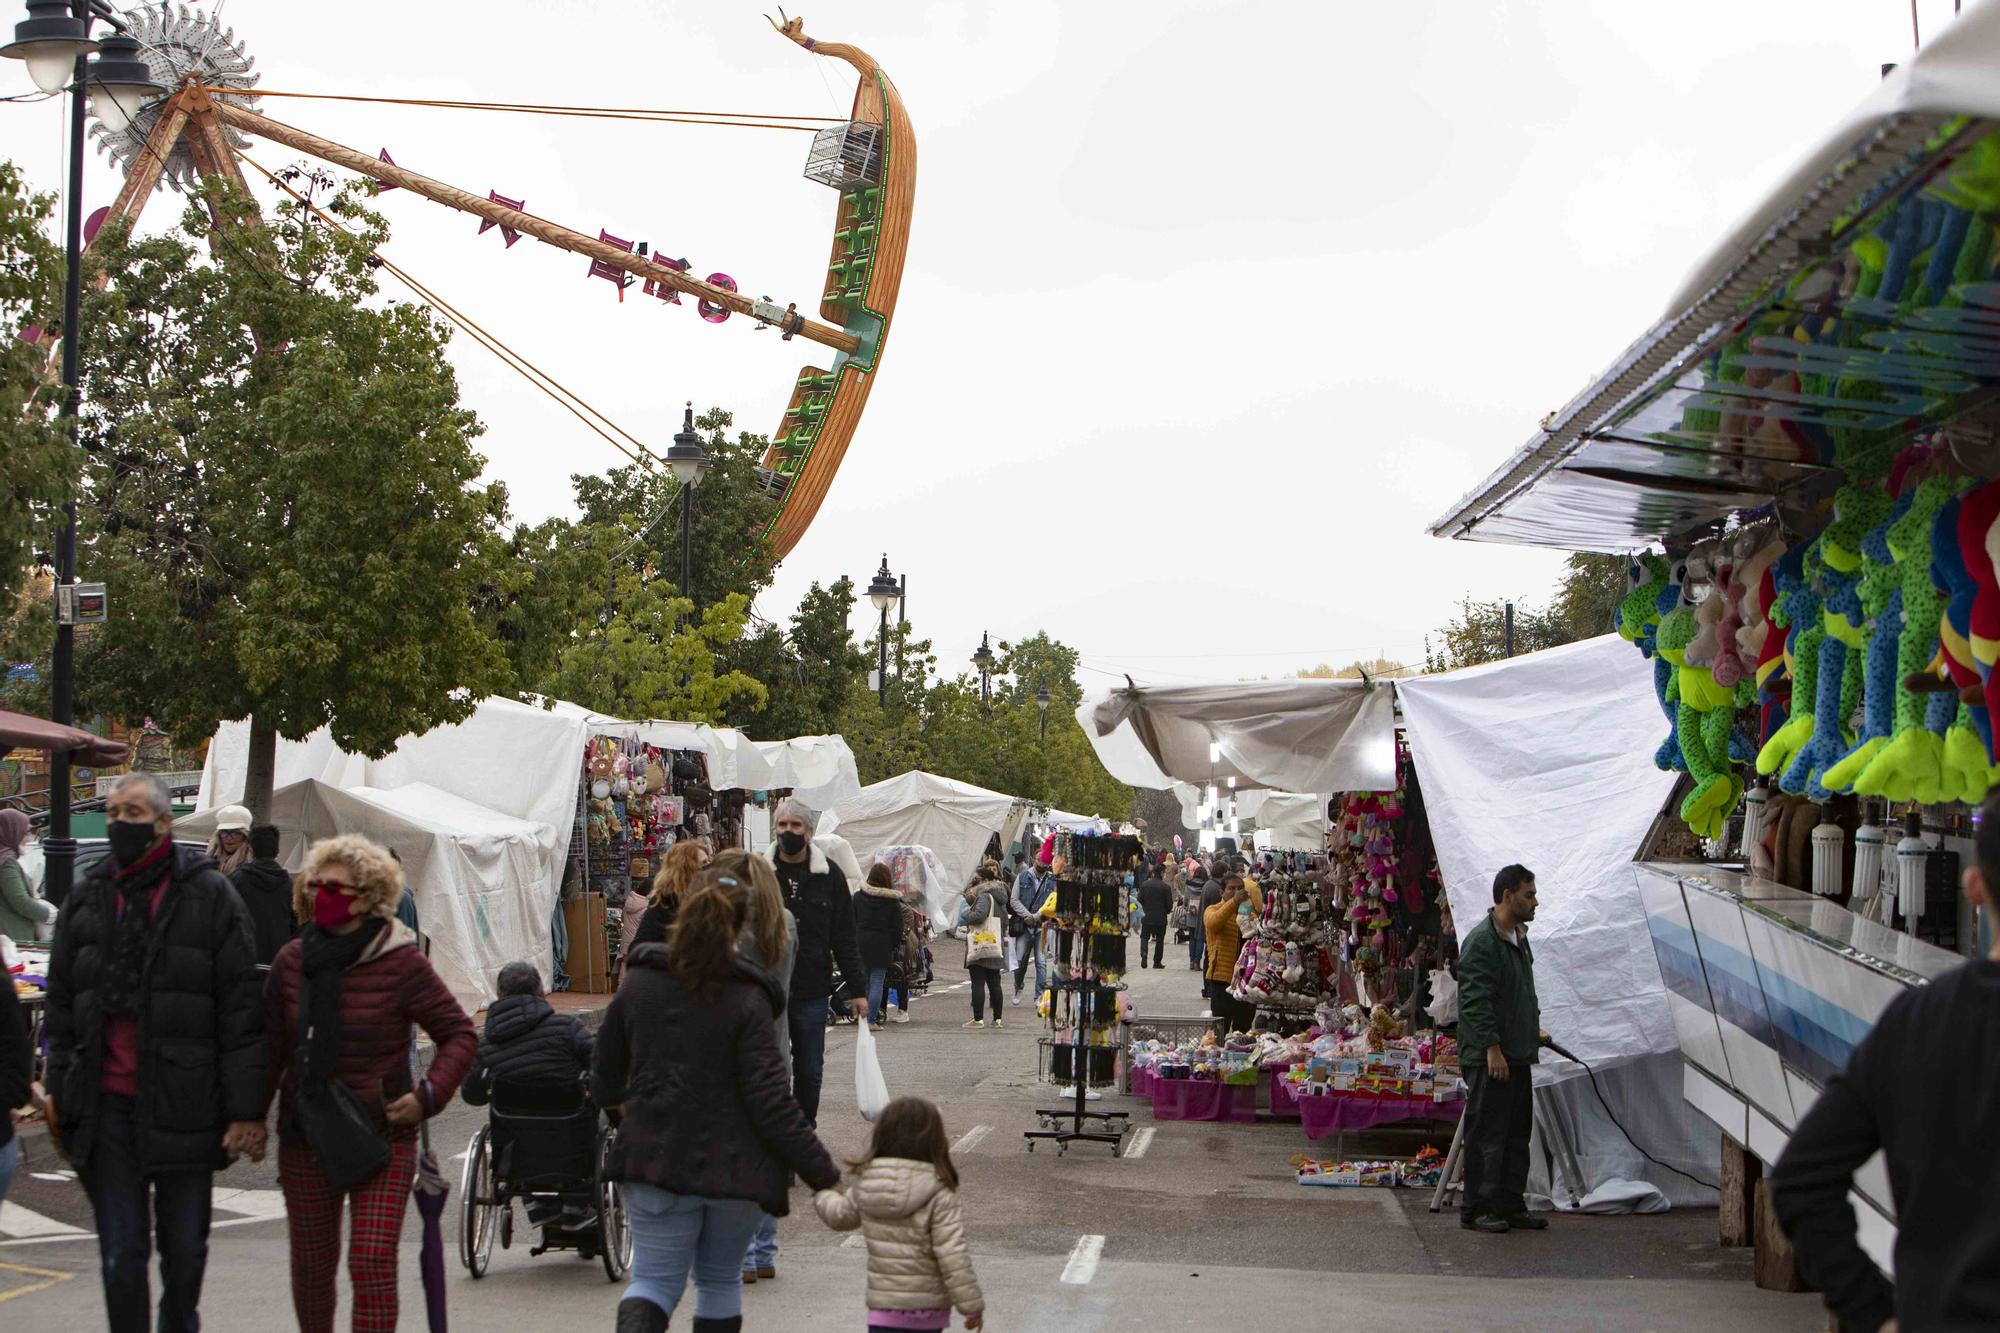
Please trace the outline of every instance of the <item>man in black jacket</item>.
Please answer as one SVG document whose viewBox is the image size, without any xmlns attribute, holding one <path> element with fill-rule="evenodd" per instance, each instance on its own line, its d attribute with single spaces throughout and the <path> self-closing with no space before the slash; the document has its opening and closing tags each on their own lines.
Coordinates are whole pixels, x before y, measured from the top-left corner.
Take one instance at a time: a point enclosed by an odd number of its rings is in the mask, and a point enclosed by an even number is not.
<svg viewBox="0 0 2000 1333">
<path fill-rule="evenodd" d="M 249 830 L 250 858 L 229 877 L 243 902 L 252 923 L 255 962 L 268 968 L 279 949 L 299 932 L 299 925 L 294 914 L 291 876 L 277 861 L 281 831 L 273 825 L 259 825 Z"/>
<path fill-rule="evenodd" d="M 823 1076 L 827 1002 L 832 992 L 832 964 L 837 960 L 856 1020 L 861 1022 L 867 1011 L 867 979 L 859 951 L 851 895 L 843 873 L 811 840 L 818 814 L 794 798 L 781 801 L 774 819 L 776 843 L 773 865 L 797 925 L 798 947 L 788 993 L 786 1017 L 791 1041 L 795 1095 L 809 1122 L 816 1124 Z"/>
<path fill-rule="evenodd" d="M 47 1080 L 51 1128 L 89 1195 L 96 1217 L 107 1320 L 114 1333 L 149 1328 L 149 1212 L 160 1253 L 163 1285 L 158 1326 L 165 1333 L 199 1328 L 198 1305 L 207 1252 L 212 1174 L 239 1153 L 262 1159 L 267 1065 L 260 977 L 253 960 L 251 924 L 239 897 L 208 855 L 173 844 L 168 793 L 155 776 L 136 772 L 120 779 L 105 802 L 111 854 L 92 866 L 59 917 L 49 968 Z"/>
<path fill-rule="evenodd" d="M 1173 908 L 1173 891 L 1154 869 L 1149 868 L 1137 888 L 1142 917 L 1139 958 L 1141 968 L 1146 968 L 1149 942 L 1151 951 L 1151 966 L 1156 969 L 1164 966 L 1162 957 L 1169 916 Z"/>
<path fill-rule="evenodd" d="M 594 1038 L 575 1017 L 557 1014 L 545 998 L 540 975 L 532 963 L 517 961 L 503 965 L 496 982 L 498 997 L 487 1010 L 477 1056 L 459 1092 L 469 1105 L 485 1105 L 497 1095 L 504 1103 L 513 1089 L 558 1087 L 573 1090 L 590 1067 Z"/>
<path fill-rule="evenodd" d="M 2000 1119 L 2000 945 L 1992 953 L 1897 995 L 1799 1123 L 1771 1175 L 1772 1202 L 1806 1279 L 1819 1289 L 1844 1330 L 1871 1333 L 1893 1319 L 1902 1330 L 2000 1329 L 2000 1209 L 1987 1202 L 1984 1183 L 2000 1178 L 2000 1143 L 1992 1129 Z M 1883 1153 L 1897 1222 L 1893 1285 L 1859 1246 L 1850 1194 L 1855 1172 L 1879 1150 Z M 1990 911 L 2000 898 L 2000 796 L 1988 797 L 1976 822 L 1975 863 L 1962 873 L 1967 901 Z"/>
</svg>

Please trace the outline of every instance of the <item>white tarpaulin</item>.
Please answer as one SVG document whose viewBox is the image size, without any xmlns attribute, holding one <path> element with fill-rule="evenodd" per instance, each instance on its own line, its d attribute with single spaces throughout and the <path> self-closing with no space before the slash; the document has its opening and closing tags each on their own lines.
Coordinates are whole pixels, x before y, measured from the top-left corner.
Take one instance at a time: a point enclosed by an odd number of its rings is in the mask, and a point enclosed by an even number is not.
<svg viewBox="0 0 2000 1333">
<path fill-rule="evenodd" d="M 342 788 L 311 778 L 278 788 L 273 794 L 270 821 L 281 830 L 280 859 L 289 870 L 299 870 L 307 843 L 339 833 L 360 833 L 397 852 L 416 899 L 422 933 L 431 939 L 431 961 L 460 1004 L 472 1012 L 494 997 L 492 982 L 502 964 L 519 959 L 531 962 L 547 977 L 552 959 L 551 923 L 564 865 L 552 826 L 499 814 L 418 781 L 387 790 L 366 787 Z M 214 808 L 176 822 L 177 836 L 205 838 L 213 833 Z"/>
<path fill-rule="evenodd" d="M 1391 790 L 1395 787 L 1394 690 L 1389 682 L 1296 680 L 1113 690 L 1091 694 L 1075 714 L 1108 771 L 1130 785 L 1165 790 L 1176 780 L 1203 785 L 1236 777 L 1238 788 L 1265 787 L 1302 792 Z"/>
<path fill-rule="evenodd" d="M 1013 797 L 921 771 L 914 770 L 861 789 L 855 797 L 821 817 L 820 832 L 836 831 L 848 840 L 863 865 L 871 861 L 877 849 L 892 846 L 923 846 L 932 850 L 957 891 L 969 884 L 992 837 L 1008 827 L 1016 803 Z"/>
<path fill-rule="evenodd" d="M 1507 863 L 1522 863 L 1536 874 L 1540 906 L 1531 930 L 1543 1027 L 1594 1067 L 1679 1049 L 1631 863 L 1676 778 L 1652 763 L 1668 727 L 1654 694 L 1651 664 L 1622 638 L 1606 636 L 1501 662 L 1396 683 L 1443 880 L 1460 938 L 1490 911 L 1493 876 Z"/>
<path fill-rule="evenodd" d="M 820 735 L 754 743 L 771 770 L 763 790 L 790 789 L 795 797 L 816 810 L 830 809 L 853 799 L 860 791 L 855 759 L 845 739 L 838 735 Z"/>
</svg>

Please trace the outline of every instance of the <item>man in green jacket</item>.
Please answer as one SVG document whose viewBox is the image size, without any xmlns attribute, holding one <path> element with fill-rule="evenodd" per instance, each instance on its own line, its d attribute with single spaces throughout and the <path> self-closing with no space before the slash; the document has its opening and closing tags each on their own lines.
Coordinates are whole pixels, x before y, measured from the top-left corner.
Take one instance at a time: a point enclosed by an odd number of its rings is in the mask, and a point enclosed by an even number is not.
<svg viewBox="0 0 2000 1333">
<path fill-rule="evenodd" d="M 1531 952 L 1524 927 L 1536 916 L 1537 892 L 1534 874 L 1521 865 L 1509 865 L 1498 871 L 1493 888 L 1494 909 L 1469 932 L 1461 947 L 1458 969 L 1460 1058 L 1467 1087 L 1461 1226 L 1498 1235 L 1515 1229 L 1542 1230 L 1548 1221 L 1528 1214 L 1524 1197 L 1532 1126 L 1532 1071 L 1542 1039 Z"/>
</svg>

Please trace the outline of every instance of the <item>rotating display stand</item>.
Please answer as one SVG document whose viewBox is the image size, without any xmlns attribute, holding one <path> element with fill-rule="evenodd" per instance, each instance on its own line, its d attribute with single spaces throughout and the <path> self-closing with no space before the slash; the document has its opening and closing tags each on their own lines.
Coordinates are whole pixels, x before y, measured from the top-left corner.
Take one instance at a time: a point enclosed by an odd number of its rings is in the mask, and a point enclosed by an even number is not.
<svg viewBox="0 0 2000 1333">
<path fill-rule="evenodd" d="M 1076 1141 L 1109 1143 L 1119 1156 L 1131 1113 L 1089 1109 L 1088 1098 L 1091 1087 L 1112 1087 L 1117 1080 L 1119 1001 L 1126 962 L 1130 909 L 1123 883 L 1126 871 L 1144 850 L 1139 839 L 1132 836 L 1059 834 L 1055 855 L 1060 859 L 1055 905 L 1055 968 L 1048 999 L 1050 1034 L 1042 1039 L 1049 1052 L 1050 1077 L 1067 1079 L 1075 1092 L 1071 1104 L 1037 1110 L 1042 1128 L 1023 1132 L 1030 1153 L 1041 1140 L 1055 1141 L 1061 1154 Z"/>
</svg>

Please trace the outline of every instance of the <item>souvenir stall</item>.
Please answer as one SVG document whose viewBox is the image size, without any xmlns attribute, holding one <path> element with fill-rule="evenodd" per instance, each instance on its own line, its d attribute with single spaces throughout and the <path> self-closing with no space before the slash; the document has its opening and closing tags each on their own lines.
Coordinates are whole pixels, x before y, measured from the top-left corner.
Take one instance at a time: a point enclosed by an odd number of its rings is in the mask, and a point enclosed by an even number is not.
<svg viewBox="0 0 2000 1333">
<path fill-rule="evenodd" d="M 700 837 L 714 850 L 743 846 L 743 816 L 748 794 L 739 788 L 718 792 L 710 785 L 708 754 L 704 748 L 670 748 L 642 738 L 638 725 L 615 732 L 599 732 L 589 737 L 583 750 L 577 820 L 578 834 L 573 839 L 565 910 L 570 939 L 568 974 L 575 990 L 609 990 L 609 976 L 617 967 L 623 932 L 623 909 L 629 894 L 647 895 L 660 860 L 677 841 Z"/>
<path fill-rule="evenodd" d="M 2000 8 L 1972 5 L 1883 79 L 1683 280 L 1660 318 L 1431 529 L 1437 536 L 1617 554 L 1630 566 L 1616 628 L 1633 667 L 1619 678 L 1650 707 L 1650 733 L 1628 739 L 1586 730 L 1577 749 L 1623 744 L 1672 786 L 1667 825 L 1648 841 L 1625 904 L 1649 933 L 1664 1001 L 1644 1036 L 1681 1056 L 1669 1086 L 1728 1135 L 1727 1155 L 1774 1161 L 1797 1122 L 1891 998 L 1973 950 L 1979 925 L 1951 889 L 1977 806 L 2000 773 L 1994 710 L 2000 703 L 2000 570 L 1994 537 L 2000 506 L 2000 374 L 1991 321 L 2000 263 Z M 1884 1182 L 1864 1171 L 1856 1191 L 1863 1244 L 1886 1264 L 1894 1214 Z"/>
<path fill-rule="evenodd" d="M 1112 1086 L 1118 1076 L 1121 1021 L 1130 1008 L 1123 994 L 1131 910 L 1123 881 L 1128 868 L 1144 851 L 1142 839 L 1127 835 L 1060 832 L 1052 835 L 1049 863 L 1057 878 L 1052 915 L 1055 930 L 1050 988 L 1039 1001 L 1049 1031 L 1040 1041 L 1043 1076 L 1068 1087 L 1063 1094 L 1072 1105 L 1039 1110 L 1042 1129 L 1023 1132 L 1030 1152 L 1042 1139 L 1056 1142 L 1060 1153 L 1073 1141 L 1107 1142 L 1118 1152 L 1129 1112 L 1089 1110 L 1090 1089 Z"/>
</svg>

